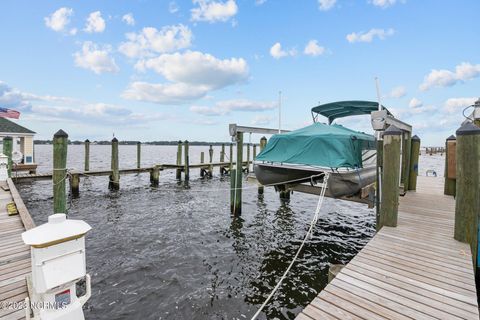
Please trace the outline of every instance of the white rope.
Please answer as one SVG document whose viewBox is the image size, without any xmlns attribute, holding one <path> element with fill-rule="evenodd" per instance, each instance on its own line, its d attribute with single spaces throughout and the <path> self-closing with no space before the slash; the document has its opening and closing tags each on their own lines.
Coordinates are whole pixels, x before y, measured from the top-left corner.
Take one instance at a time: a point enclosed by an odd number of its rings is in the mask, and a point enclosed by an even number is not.
<svg viewBox="0 0 480 320">
<path fill-rule="evenodd" d="M 290 264 L 274 288 L 265 301 L 251 319 L 251 320 L 255 320 L 279 288 L 297 259 L 303 248 L 307 240 L 312 233 L 313 229 L 316 224 L 318 220 L 324 197 L 325 197 L 325 192 L 329 176 L 326 172 L 323 181 L 323 187 L 320 194 L 316 209 L 309 228 L 298 250 Z"/>
</svg>

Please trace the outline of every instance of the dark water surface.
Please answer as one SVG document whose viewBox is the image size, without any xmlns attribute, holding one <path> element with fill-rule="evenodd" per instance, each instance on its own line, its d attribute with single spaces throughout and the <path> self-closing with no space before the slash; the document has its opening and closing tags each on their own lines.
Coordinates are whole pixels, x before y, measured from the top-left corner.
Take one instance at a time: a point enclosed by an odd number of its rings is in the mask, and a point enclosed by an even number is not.
<svg viewBox="0 0 480 320">
<path fill-rule="evenodd" d="M 93 228 L 87 235 L 87 268 L 92 277 L 92 296 L 86 306 L 86 319 L 249 319 L 263 302 L 275 285 L 295 254 L 308 228 L 318 200 L 317 196 L 294 193 L 289 202 L 281 202 L 272 188 L 266 188 L 264 196 L 258 197 L 255 185 L 244 184 L 242 218 L 232 219 L 229 210 L 229 177 L 219 177 L 217 168 L 213 179 L 200 180 L 198 170 L 191 170 L 191 180 L 188 185 L 174 181 L 174 171 L 161 171 L 160 187 L 150 187 L 148 174 L 121 176 L 120 191 L 114 192 L 108 191 L 108 177 L 92 177 L 81 179 L 79 198 L 69 199 L 69 218 L 86 220 Z M 326 199 L 312 238 L 307 244 L 288 277 L 260 318 L 277 319 L 293 319 L 327 283 L 328 263 L 346 263 L 363 247 L 374 234 L 374 212 L 364 205 Z M 52 212 L 52 185 L 50 181 L 18 183 L 22 195 L 36 223 L 43 223 Z M 176 147 L 160 146 L 149 146 L 142 149 L 143 165 L 174 162 Z M 109 167 L 110 146 L 91 146 L 91 170 Z M 36 146 L 36 159 L 42 172 L 51 171 L 52 146 Z M 120 167 L 125 168 L 136 166 L 136 146 L 120 146 Z M 69 146 L 68 168 L 82 169 L 83 165 L 83 146 Z M 208 147 L 191 147 L 192 162 L 197 162 L 201 151 L 207 153 Z"/>
</svg>

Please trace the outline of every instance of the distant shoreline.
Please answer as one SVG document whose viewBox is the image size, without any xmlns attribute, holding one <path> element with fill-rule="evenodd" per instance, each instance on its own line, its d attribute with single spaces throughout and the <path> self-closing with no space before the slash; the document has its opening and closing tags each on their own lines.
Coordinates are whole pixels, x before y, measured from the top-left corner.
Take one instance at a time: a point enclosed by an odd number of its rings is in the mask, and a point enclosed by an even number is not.
<svg viewBox="0 0 480 320">
<path fill-rule="evenodd" d="M 194 146 L 207 146 L 212 145 L 219 146 L 223 144 L 228 145 L 232 142 L 211 142 L 193 141 L 189 141 L 189 145 Z M 149 142 L 141 142 L 141 144 L 148 145 L 156 145 L 167 146 L 172 145 L 177 146 L 179 141 L 151 141 Z M 34 140 L 34 145 L 52 145 L 52 140 Z M 111 141 L 90 141 L 90 145 L 111 145 Z M 119 145 L 136 145 L 139 141 L 119 141 Z M 85 141 L 74 140 L 76 141 L 69 141 L 69 144 L 74 145 L 83 145 Z"/>
</svg>

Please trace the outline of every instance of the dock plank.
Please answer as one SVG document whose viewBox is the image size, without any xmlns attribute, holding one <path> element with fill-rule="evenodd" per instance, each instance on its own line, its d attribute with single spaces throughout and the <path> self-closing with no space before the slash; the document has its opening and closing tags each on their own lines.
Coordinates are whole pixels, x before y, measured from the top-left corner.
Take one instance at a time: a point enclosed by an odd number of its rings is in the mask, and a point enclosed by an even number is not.
<svg viewBox="0 0 480 320">
<path fill-rule="evenodd" d="M 342 319 L 381 319 L 479 319 L 479 313 L 471 254 L 469 245 L 453 239 L 455 204 L 453 197 L 443 195 L 443 178 L 427 177 L 418 176 L 416 192 L 408 192 L 404 197 L 400 197 L 398 227 L 383 227 L 369 242 L 338 274 L 297 317 L 297 319 L 329 319 L 325 315 Z"/>
</svg>

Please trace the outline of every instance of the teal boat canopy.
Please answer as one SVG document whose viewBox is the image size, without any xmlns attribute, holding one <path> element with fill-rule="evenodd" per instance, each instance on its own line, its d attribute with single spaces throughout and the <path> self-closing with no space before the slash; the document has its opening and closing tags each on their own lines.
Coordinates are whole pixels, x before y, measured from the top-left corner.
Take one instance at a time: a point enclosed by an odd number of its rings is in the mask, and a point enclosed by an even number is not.
<svg viewBox="0 0 480 320">
<path fill-rule="evenodd" d="M 329 125 L 319 123 L 315 123 L 311 125 L 297 130 L 286 133 L 273 135 L 262 152 L 256 158 L 257 161 L 275 162 L 280 163 L 310 165 L 333 168 L 362 168 L 362 152 L 365 150 L 371 150 L 375 149 L 375 138 L 371 135 L 349 129 L 337 124 Z"/>
<path fill-rule="evenodd" d="M 315 122 L 316 120 L 314 113 L 319 114 L 328 118 L 329 123 L 332 123 L 335 119 L 343 117 L 358 115 L 369 114 L 374 111 L 378 110 L 378 102 L 366 101 L 353 100 L 351 101 L 341 101 L 329 103 L 317 106 L 312 108 L 311 111 Z M 387 111 L 390 116 L 391 114 L 386 108 L 382 106 L 383 109 Z"/>
</svg>

